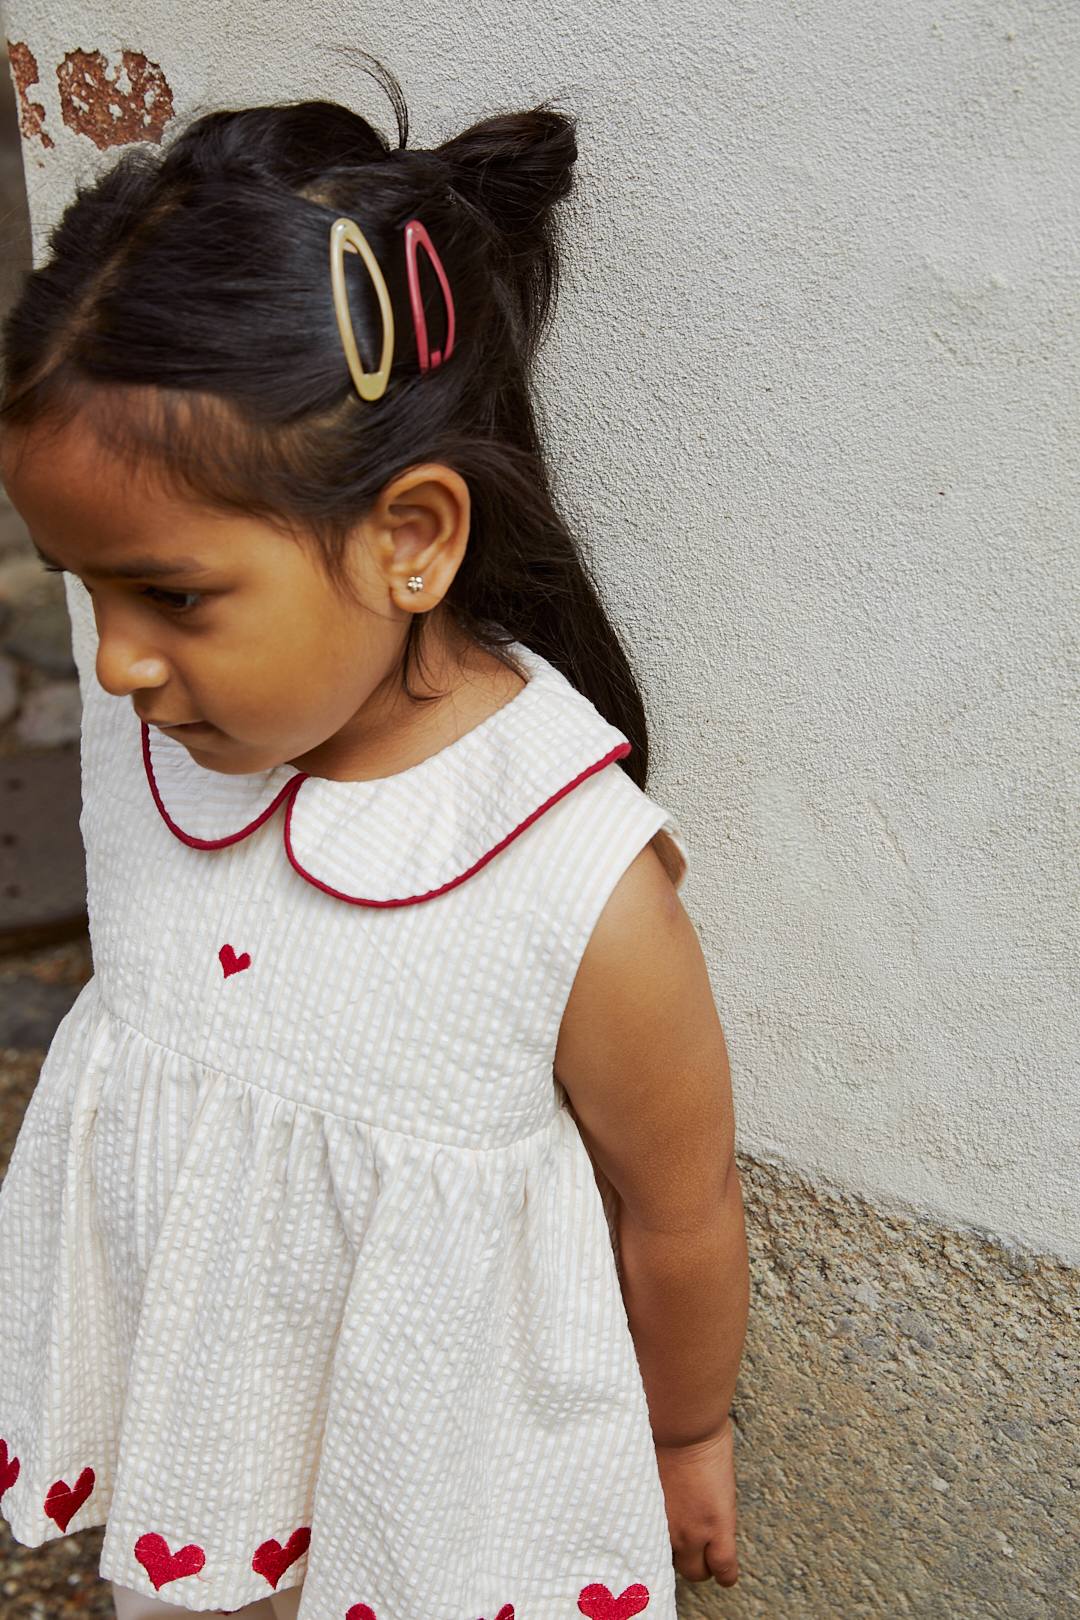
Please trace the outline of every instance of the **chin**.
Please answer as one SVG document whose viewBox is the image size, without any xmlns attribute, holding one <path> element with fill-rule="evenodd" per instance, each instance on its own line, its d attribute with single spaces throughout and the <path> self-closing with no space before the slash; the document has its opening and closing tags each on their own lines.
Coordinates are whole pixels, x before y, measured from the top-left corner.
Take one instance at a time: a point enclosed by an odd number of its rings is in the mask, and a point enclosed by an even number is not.
<svg viewBox="0 0 1080 1620">
<path fill-rule="evenodd" d="M 252 775 L 276 769 L 281 762 L 274 760 L 256 759 L 249 762 L 231 760 L 227 763 L 218 761 L 212 757 L 196 760 L 204 769 L 211 770 L 224 775 Z"/>
<path fill-rule="evenodd" d="M 226 775 L 252 774 L 276 768 L 281 761 L 275 758 L 260 757 L 259 751 L 251 748 L 247 749 L 240 745 L 219 754 L 214 746 L 192 740 L 183 744 L 201 767 Z"/>
</svg>

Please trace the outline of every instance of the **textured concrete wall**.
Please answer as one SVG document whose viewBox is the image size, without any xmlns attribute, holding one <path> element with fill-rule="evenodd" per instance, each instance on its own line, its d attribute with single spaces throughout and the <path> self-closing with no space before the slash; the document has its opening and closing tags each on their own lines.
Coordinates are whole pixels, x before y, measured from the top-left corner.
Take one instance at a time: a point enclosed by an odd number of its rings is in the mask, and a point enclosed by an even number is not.
<svg viewBox="0 0 1080 1620">
<path fill-rule="evenodd" d="M 1080 1476 L 1080 1272 L 1064 1263 L 940 1228 L 926 1219 L 889 1216 L 854 1194 L 830 1194 L 811 1182 L 748 1160 L 740 1163 L 749 1234 L 754 1307 L 734 1406 L 742 1577 L 733 1592 L 680 1582 L 679 1613 L 687 1620 L 984 1620 L 1071 1620 L 1080 1613 L 1080 1543 L 1076 1502 Z"/>
<path fill-rule="evenodd" d="M 905 1210 L 1079 1261 L 1077 998 L 1076 288 L 1078 11 L 1050 0 L 728 5 L 716 0 L 585 6 L 554 0 L 379 6 L 324 0 L 299 8 L 250 0 L 176 7 L 151 0 L 8 0 L 6 26 L 23 103 L 24 145 L 37 250 L 77 178 L 110 157 L 113 142 L 148 138 L 197 107 L 319 92 L 353 101 L 390 128 L 389 106 L 332 46 L 355 40 L 399 72 L 414 112 L 413 145 L 433 143 L 476 114 L 563 90 L 582 116 L 581 194 L 570 213 L 565 300 L 543 369 L 544 396 L 564 502 L 581 527 L 641 666 L 656 729 L 654 790 L 682 814 L 693 858 L 686 899 L 703 937 L 734 1064 L 742 1151 Z"/>
</svg>

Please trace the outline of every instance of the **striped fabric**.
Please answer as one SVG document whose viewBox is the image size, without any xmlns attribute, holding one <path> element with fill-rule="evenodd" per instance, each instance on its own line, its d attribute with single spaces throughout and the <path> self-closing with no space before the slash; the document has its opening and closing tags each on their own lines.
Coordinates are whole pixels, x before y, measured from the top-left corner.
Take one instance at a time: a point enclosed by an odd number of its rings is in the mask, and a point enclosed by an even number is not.
<svg viewBox="0 0 1080 1620">
<path fill-rule="evenodd" d="M 617 1277 L 613 1212 L 552 1070 L 561 1017 L 587 940 L 621 873 L 655 836 L 681 883 L 687 851 L 671 814 L 636 787 L 617 763 L 630 744 L 545 658 L 516 643 L 529 684 L 478 727 L 416 766 L 380 781 L 334 783 L 287 767 L 244 777 L 211 772 L 96 684 L 93 617 L 82 585 L 66 578 L 83 699 L 83 811 L 94 974 L 55 1033 L 0 1193 L 0 1511 L 24 1546 L 104 1523 L 101 1576 L 191 1610 L 233 1609 L 303 1582 L 299 1620 L 657 1620 L 675 1616 L 671 1548 L 643 1387 Z"/>
</svg>

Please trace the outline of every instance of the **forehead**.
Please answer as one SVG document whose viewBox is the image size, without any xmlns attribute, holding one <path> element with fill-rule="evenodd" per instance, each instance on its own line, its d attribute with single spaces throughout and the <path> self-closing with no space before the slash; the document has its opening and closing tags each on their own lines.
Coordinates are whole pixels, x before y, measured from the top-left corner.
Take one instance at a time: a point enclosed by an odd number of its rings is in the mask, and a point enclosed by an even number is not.
<svg viewBox="0 0 1080 1620">
<path fill-rule="evenodd" d="M 193 519 L 194 508 L 184 511 L 185 503 L 155 485 L 148 472 L 136 477 L 133 467 L 108 451 L 88 427 L 77 419 L 58 427 L 45 423 L 27 428 L 7 428 L 0 433 L 0 474 L 15 504 L 49 521 L 77 515 L 81 522 L 96 515 L 106 524 L 121 519 L 126 527 L 142 518 Z"/>
<path fill-rule="evenodd" d="M 39 549 L 51 558 L 77 570 L 118 563 L 134 553 L 167 561 L 181 553 L 209 567 L 220 563 L 226 547 L 229 563 L 241 566 L 264 555 L 272 532 L 251 518 L 217 512 L 166 489 L 149 464 L 139 470 L 104 447 L 94 433 L 77 419 L 60 427 L 7 428 L 0 433 L 0 477 Z"/>
</svg>

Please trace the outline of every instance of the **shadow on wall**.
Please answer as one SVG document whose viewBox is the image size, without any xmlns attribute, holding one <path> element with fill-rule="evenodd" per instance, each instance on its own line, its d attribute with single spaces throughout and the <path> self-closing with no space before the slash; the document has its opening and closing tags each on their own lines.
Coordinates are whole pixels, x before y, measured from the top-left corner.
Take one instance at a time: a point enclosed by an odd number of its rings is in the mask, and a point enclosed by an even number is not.
<svg viewBox="0 0 1080 1620">
<path fill-rule="evenodd" d="M 77 824 L 80 805 L 79 752 L 81 706 L 62 576 L 45 572 L 34 553 L 25 526 L 0 486 L 0 954 L 77 935 L 85 925 L 85 862 Z M 6 315 L 32 265 L 32 241 L 21 145 L 18 102 L 9 54 L 7 73 L 0 73 L 0 229 L 0 317 Z"/>
<path fill-rule="evenodd" d="M 31 263 L 32 254 L 29 215 L 22 162 L 16 94 L 11 74 L 0 74 L 0 216 L 3 222 L 3 250 L 0 254 L 0 307 L 6 310 L 15 295 L 22 276 Z"/>
</svg>

